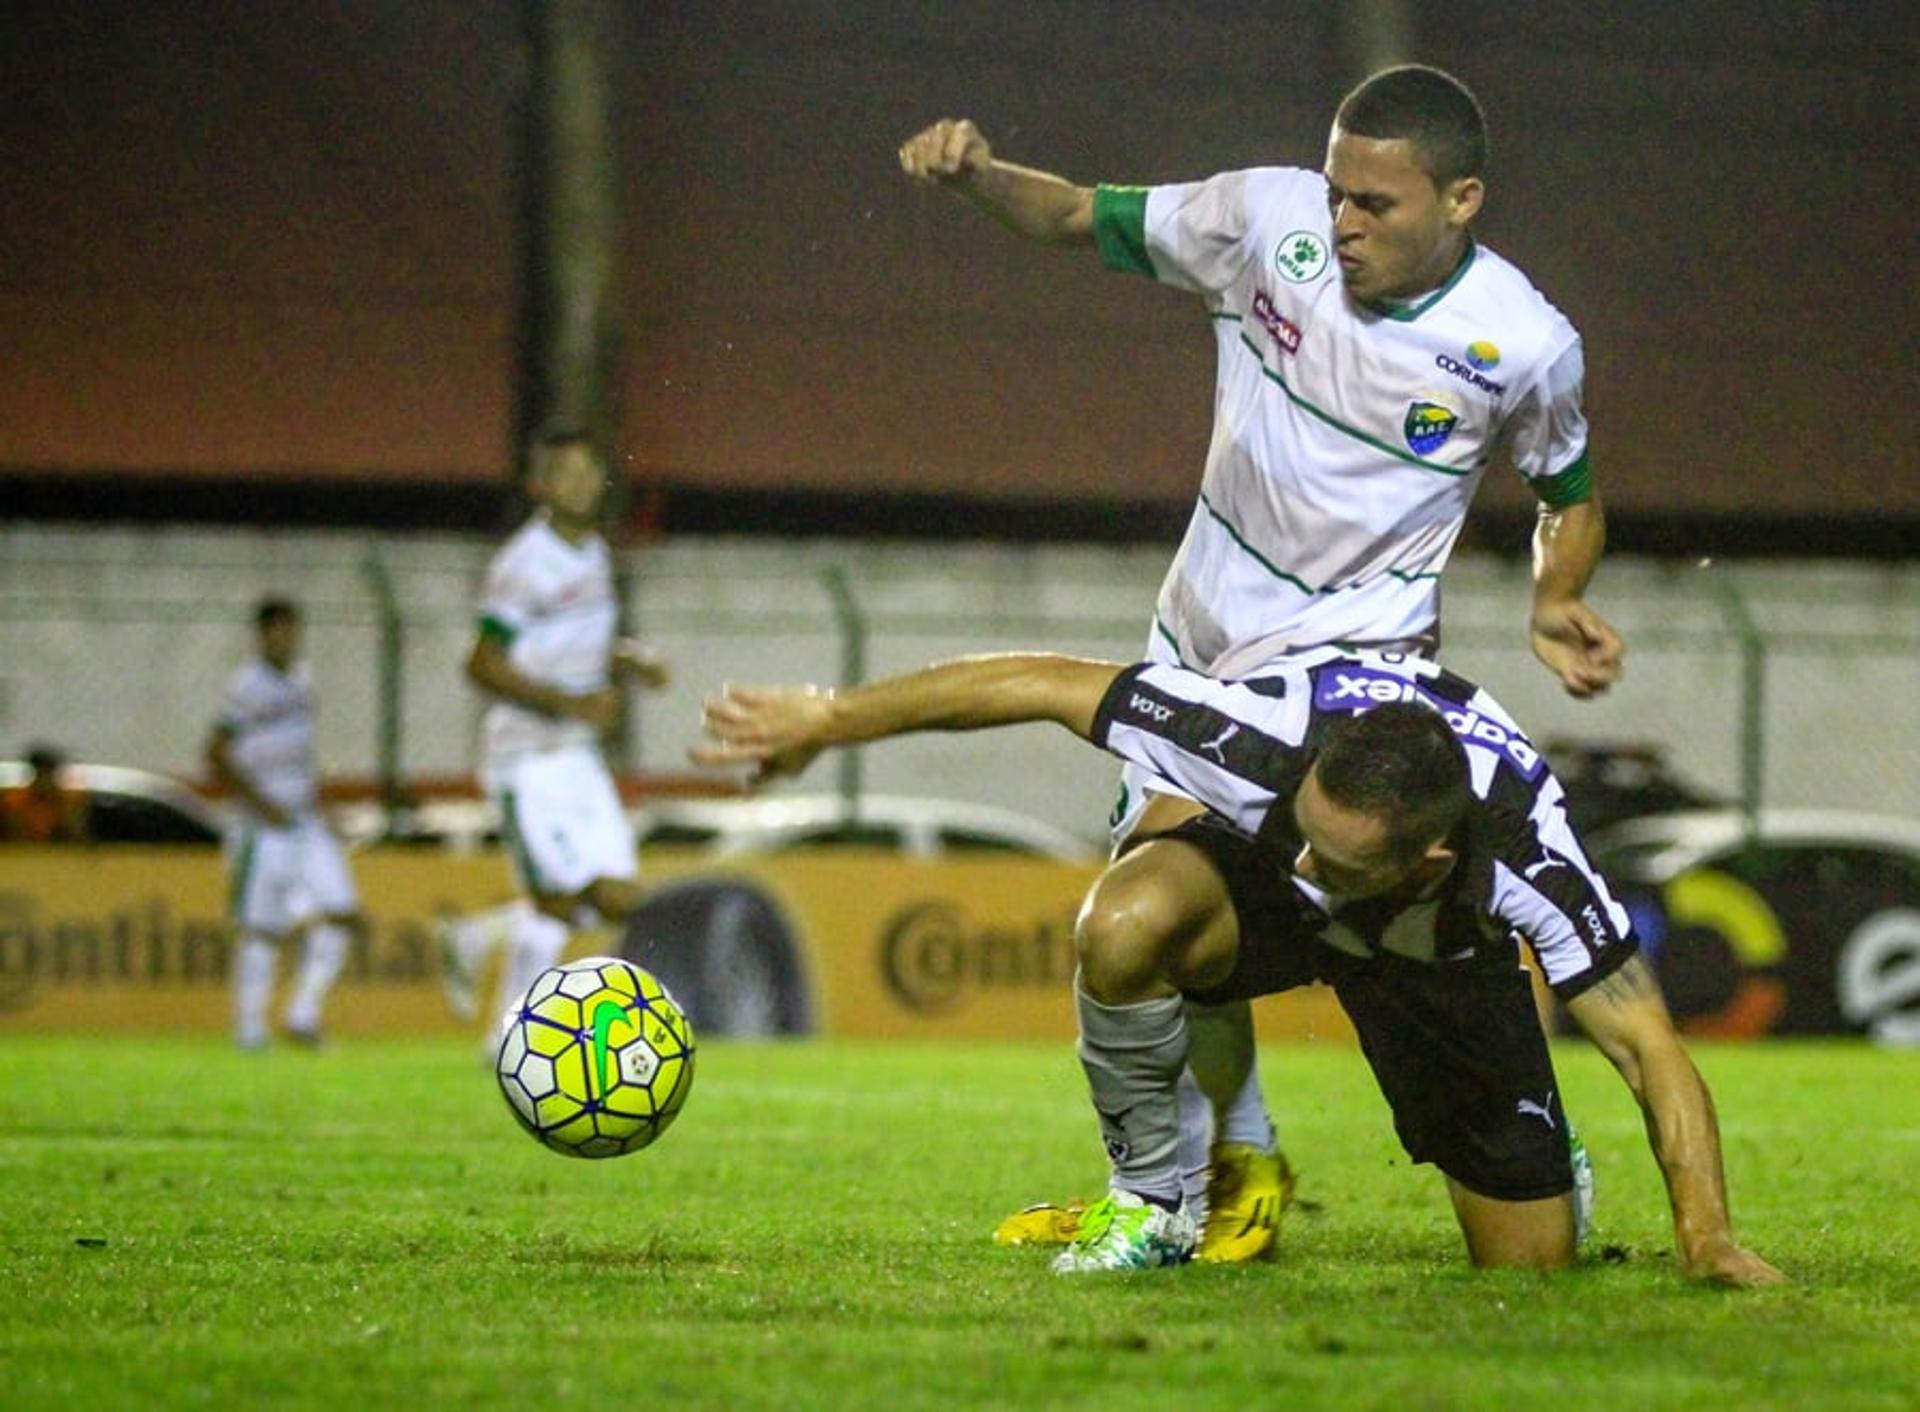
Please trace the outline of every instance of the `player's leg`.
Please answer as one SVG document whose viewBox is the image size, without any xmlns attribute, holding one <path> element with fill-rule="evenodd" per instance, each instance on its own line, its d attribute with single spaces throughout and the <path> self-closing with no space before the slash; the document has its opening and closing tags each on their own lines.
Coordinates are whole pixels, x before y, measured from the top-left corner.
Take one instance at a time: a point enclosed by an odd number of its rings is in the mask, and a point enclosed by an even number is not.
<svg viewBox="0 0 1920 1412">
<path fill-rule="evenodd" d="M 1230 1264 L 1260 1257 L 1272 1248 L 1279 1216 L 1293 1196 L 1294 1176 L 1279 1150 L 1258 1079 L 1251 1009 L 1245 1000 L 1215 1006 L 1188 1005 L 1189 1065 L 1177 1091 L 1183 1195 L 1203 1231 L 1200 1259 Z M 1142 839 L 1167 833 L 1206 812 L 1196 802 L 1181 796 L 1146 790 L 1131 817 L 1123 821 L 1129 837 Z M 1145 790 L 1144 776 L 1128 775 L 1128 787 Z"/>
<path fill-rule="evenodd" d="M 365 920 L 360 912 L 358 896 L 339 843 L 325 826 L 315 819 L 304 826 L 302 842 L 302 886 L 318 914 L 305 929 L 301 963 L 283 1019 L 289 1038 L 311 1046 L 322 1042 L 324 1003 L 346 960 L 352 936 L 365 933 Z"/>
<path fill-rule="evenodd" d="M 474 913 L 459 914 L 448 908 L 437 912 L 432 926 L 440 963 L 443 992 L 450 1011 L 461 1021 L 471 1021 L 479 1014 L 480 986 L 488 961 L 497 952 L 504 952 L 520 914 L 531 905 L 525 897 L 519 897 Z"/>
<path fill-rule="evenodd" d="M 583 899 L 607 925 L 619 931 L 633 912 L 639 908 L 644 892 L 635 877 L 604 876 L 595 879 L 584 892 Z"/>
<path fill-rule="evenodd" d="M 581 908 L 590 906 L 611 924 L 619 928 L 639 901 L 634 837 L 611 778 L 596 752 L 584 749 L 559 752 L 525 762 L 513 772 L 514 794 L 504 810 L 517 867 L 534 903 L 516 922 L 504 979 L 505 1009 L 510 1009 L 543 970 L 559 961 Z"/>
<path fill-rule="evenodd" d="M 629 918 L 640 907 L 644 895 L 639 880 L 637 841 L 611 776 L 597 758 L 575 794 L 574 847 L 592 876 L 581 897 L 613 934 L 611 945 L 619 946 Z"/>
<path fill-rule="evenodd" d="M 279 951 L 290 922 L 285 896 L 290 882 L 288 852 L 280 831 L 246 827 L 241 829 L 233 841 L 229 857 L 231 910 L 235 933 L 232 969 L 234 1039 L 237 1046 L 250 1051 L 265 1048 L 269 1040 L 268 1013 L 276 978 Z"/>
<path fill-rule="evenodd" d="M 275 981 L 279 948 L 279 940 L 250 929 L 242 929 L 236 941 L 233 962 L 234 1041 L 243 1050 L 265 1049 L 269 1039 L 267 1017 Z"/>
<path fill-rule="evenodd" d="M 1192 1256 L 1199 1234 L 1181 1198 L 1176 1086 L 1188 1054 L 1183 986 L 1215 984 L 1232 971 L 1239 935 L 1225 883 L 1203 852 L 1177 839 L 1150 841 L 1112 865 L 1096 883 L 1076 921 L 1078 1048 L 1113 1169 L 1110 1194 L 1087 1211 L 1079 1237 L 1055 1263 L 1056 1271 L 1071 1272 L 1180 1263 Z"/>
<path fill-rule="evenodd" d="M 513 1018 L 519 1002 L 542 972 L 559 963 L 571 934 L 570 920 L 577 904 L 573 894 L 537 892 L 528 899 L 529 905 L 515 912 L 507 940 L 499 994 L 499 1014 L 488 1044 L 498 1039 Z"/>
<path fill-rule="evenodd" d="M 1278 1216 L 1292 1196 L 1294 1176 L 1275 1147 L 1254 1073 L 1250 1010 L 1242 1000 L 1199 1008 L 1200 1026 L 1188 1029 L 1188 1064 L 1205 1076 L 1205 1084 L 1184 1072 L 1175 1088 L 1178 1134 L 1175 1158 L 1182 1196 L 1197 1223 L 1204 1221 L 1210 1234 L 1202 1258 L 1236 1261 L 1254 1258 L 1271 1247 Z M 1127 817 L 1128 794 L 1123 792 L 1122 827 L 1132 825 L 1143 842 L 1131 848 L 1097 880 L 1082 910 L 1082 920 L 1117 917 L 1124 898 L 1128 929 L 1139 935 L 1135 945 L 1180 951 L 1196 926 L 1183 896 L 1190 884 L 1191 861 L 1178 850 L 1156 850 L 1146 835 L 1177 836 L 1204 815 L 1192 801 L 1171 795 L 1131 796 L 1134 811 Z M 1085 1202 L 1033 1205 L 1003 1220 L 993 1234 L 998 1244 L 1067 1243 L 1079 1238 Z M 1207 843 L 1229 839 L 1216 862 L 1238 876 L 1264 906 L 1271 867 L 1242 857 L 1243 836 L 1203 826 L 1195 837 Z M 1226 1111 L 1219 1133 L 1236 1139 L 1230 1147 L 1216 1144 L 1215 1108 L 1203 1088 L 1212 1086 Z M 1217 910 L 1225 896 L 1215 888 L 1207 906 Z M 1209 1208 L 1208 1195 L 1219 1197 L 1218 1213 Z M 1217 1164 L 1224 1180 L 1209 1182 Z"/>
<path fill-rule="evenodd" d="M 316 918 L 304 930 L 301 961 L 283 1018 L 284 1027 L 290 1039 L 311 1046 L 318 1046 L 324 1038 L 323 1014 L 326 999 L 345 962 L 353 936 L 364 931 L 365 920 L 357 911 L 329 913 Z"/>
<path fill-rule="evenodd" d="M 1547 1270 L 1563 1268 L 1573 1262 L 1576 1248 L 1573 1194 L 1529 1200 L 1506 1200 L 1480 1195 L 1449 1176 L 1446 1184 L 1474 1266 L 1482 1268 L 1516 1267 Z"/>
<path fill-rule="evenodd" d="M 1212 1136 L 1199 1155 L 1205 1194 L 1196 1217 L 1203 1226 L 1198 1258 L 1212 1263 L 1236 1263 L 1259 1258 L 1272 1249 L 1280 1216 L 1291 1202 L 1297 1178 L 1278 1148 L 1257 1080 L 1252 1013 L 1249 1001 L 1207 1005 L 1190 1000 L 1186 1008 L 1190 1038 L 1188 1063 Z M 1189 1183 L 1194 1152 L 1189 1112 L 1182 1104 L 1182 1174 Z"/>
<path fill-rule="evenodd" d="M 1567 1127 L 1547 1046 L 1534 1011 L 1527 976 L 1516 962 L 1421 963 L 1388 956 L 1364 962 L 1337 956 L 1328 963 L 1330 977 L 1389 1105 L 1400 1141 L 1414 1162 L 1433 1162 L 1443 1173 L 1471 1260 L 1480 1267 L 1558 1268 L 1572 1262 L 1575 1253 L 1574 1178 Z"/>
</svg>

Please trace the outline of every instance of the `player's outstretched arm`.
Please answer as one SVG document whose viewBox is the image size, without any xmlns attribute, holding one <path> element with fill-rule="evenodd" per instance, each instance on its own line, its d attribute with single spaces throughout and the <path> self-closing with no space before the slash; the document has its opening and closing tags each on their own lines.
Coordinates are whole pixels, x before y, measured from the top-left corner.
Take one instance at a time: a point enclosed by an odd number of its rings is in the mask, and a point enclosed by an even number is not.
<svg viewBox="0 0 1920 1412">
<path fill-rule="evenodd" d="M 1093 191 L 1057 176 L 997 160 L 979 129 L 969 120 L 942 119 L 902 143 L 898 155 L 903 172 L 923 184 L 944 186 L 959 193 L 1018 234 L 1049 244 L 1093 244 Z"/>
<path fill-rule="evenodd" d="M 1582 599 L 1605 548 L 1605 519 L 1598 495 L 1584 502 L 1557 508 L 1542 506 L 1533 541 L 1534 588 L 1530 630 L 1534 654 L 1560 678 L 1568 694 L 1583 699 L 1603 692 L 1621 676 L 1625 646 L 1618 632 Z"/>
<path fill-rule="evenodd" d="M 958 659 L 839 692 L 810 685 L 759 688 L 728 685 L 704 704 L 703 721 L 710 740 L 689 751 L 695 762 L 710 765 L 753 764 L 757 780 L 798 773 L 823 750 L 920 731 L 964 731 L 1032 721 L 1054 721 L 1088 738 L 1100 703 L 1122 666 L 1050 654 L 998 654 Z"/>
<path fill-rule="evenodd" d="M 1636 955 L 1623 967 L 1570 1002 L 1567 1010 L 1619 1070 L 1642 1108 L 1651 1145 L 1666 1182 L 1673 1213 L 1677 1246 L 1686 1273 L 1695 1278 L 1738 1287 L 1785 1283 L 1787 1278 L 1767 1261 L 1737 1244 L 1731 1231 L 1717 1119 L 1710 1094 L 1674 1028 L 1655 981 L 1643 959 Z"/>
</svg>

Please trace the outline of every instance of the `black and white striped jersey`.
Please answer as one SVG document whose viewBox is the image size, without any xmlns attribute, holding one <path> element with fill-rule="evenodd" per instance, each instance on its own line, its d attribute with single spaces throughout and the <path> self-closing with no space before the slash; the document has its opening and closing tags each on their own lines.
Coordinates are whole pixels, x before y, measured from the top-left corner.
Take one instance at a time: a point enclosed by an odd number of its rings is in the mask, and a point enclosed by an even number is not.
<svg viewBox="0 0 1920 1412">
<path fill-rule="evenodd" d="M 1288 868 L 1303 846 L 1291 803 L 1325 734 L 1338 720 L 1390 701 L 1417 702 L 1439 711 L 1456 732 L 1469 764 L 1474 802 L 1454 844 L 1461 861 L 1435 894 L 1422 899 L 1370 898 L 1343 902 L 1295 876 L 1292 884 L 1325 918 L 1320 941 L 1361 958 L 1386 952 L 1422 961 L 1445 961 L 1526 941 L 1557 994 L 1570 999 L 1617 969 L 1635 951 L 1627 915 L 1588 860 L 1566 817 L 1563 790 L 1537 749 L 1490 694 L 1430 661 L 1393 654 L 1352 654 L 1328 648 L 1291 657 L 1267 674 L 1225 682 L 1185 669 L 1142 662 L 1123 671 L 1106 694 L 1095 719 L 1091 739 L 1116 755 L 1154 771 L 1272 850 L 1277 868 Z"/>
</svg>

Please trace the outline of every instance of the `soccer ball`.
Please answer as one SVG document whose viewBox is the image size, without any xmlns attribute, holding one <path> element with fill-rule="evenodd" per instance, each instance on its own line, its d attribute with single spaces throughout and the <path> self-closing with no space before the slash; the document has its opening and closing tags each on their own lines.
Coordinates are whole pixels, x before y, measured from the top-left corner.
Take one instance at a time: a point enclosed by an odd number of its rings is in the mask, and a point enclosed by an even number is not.
<svg viewBox="0 0 1920 1412">
<path fill-rule="evenodd" d="M 515 1117 L 526 1131 L 557 1152 L 584 1159 L 625 1155 L 648 1146 L 666 1130 L 685 1103 L 692 1084 L 695 1046 L 691 1028 L 675 1001 L 651 974 L 623 959 L 594 956 L 543 971 L 513 1009 L 495 1061 L 498 1083 Z"/>
</svg>

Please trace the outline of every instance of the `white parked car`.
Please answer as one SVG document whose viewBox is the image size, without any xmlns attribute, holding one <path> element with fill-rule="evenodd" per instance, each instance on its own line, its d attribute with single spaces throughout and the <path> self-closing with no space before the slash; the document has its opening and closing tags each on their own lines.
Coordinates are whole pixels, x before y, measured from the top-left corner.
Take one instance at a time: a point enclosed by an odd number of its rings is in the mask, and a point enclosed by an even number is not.
<svg viewBox="0 0 1920 1412">
<path fill-rule="evenodd" d="M 636 834 L 643 848 L 649 845 L 694 846 L 728 858 L 781 852 L 800 847 L 865 846 L 892 850 L 917 859 L 985 850 L 1079 862 L 1098 857 L 1099 850 L 1088 840 L 1018 812 L 996 806 L 908 796 L 865 795 L 852 810 L 838 795 L 782 795 L 731 799 L 675 799 L 655 801 L 631 811 Z M 491 801 L 448 800 L 425 803 L 408 812 L 399 836 L 464 851 L 499 842 L 499 815 Z M 335 811 L 343 833 L 358 843 L 380 838 L 384 817 L 378 805 L 363 802 Z"/>
<path fill-rule="evenodd" d="M 223 814 L 192 788 L 172 776 L 138 768 L 67 761 L 58 774 L 64 788 L 80 795 L 85 804 L 90 838 L 97 843 L 218 844 L 223 832 Z M 0 789 L 26 785 L 33 771 L 25 760 L 0 760 Z"/>
<path fill-rule="evenodd" d="M 865 795 L 853 806 L 834 795 L 796 795 L 746 799 L 661 801 L 640 811 L 637 821 L 642 844 L 693 844 L 727 857 L 780 852 L 800 847 L 860 846 L 890 849 L 909 857 L 924 858 L 974 851 L 1013 853 L 1071 861 L 1094 859 L 1098 851 L 1085 839 L 1015 811 L 995 806 L 907 796 Z"/>
</svg>

